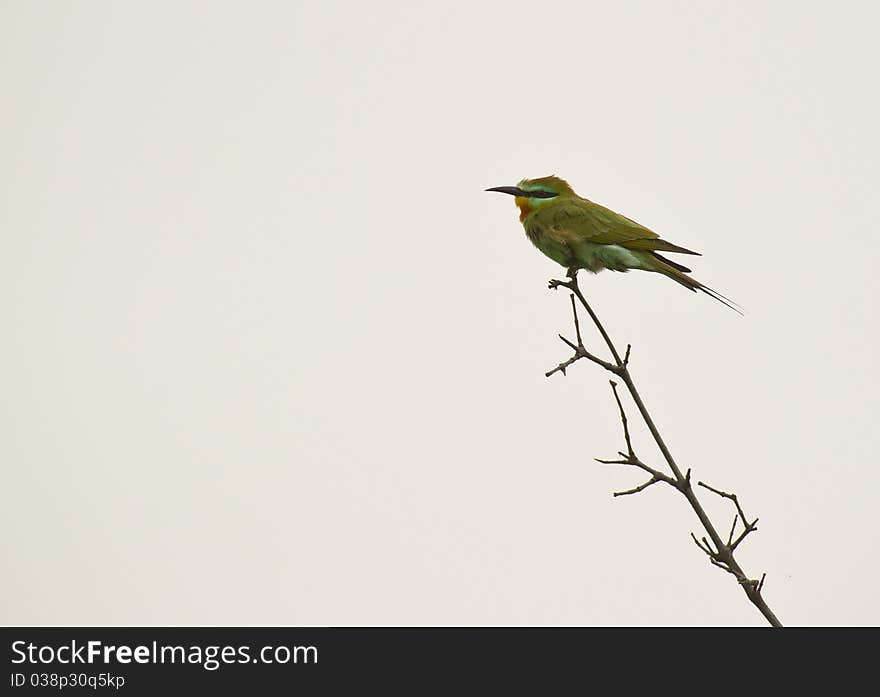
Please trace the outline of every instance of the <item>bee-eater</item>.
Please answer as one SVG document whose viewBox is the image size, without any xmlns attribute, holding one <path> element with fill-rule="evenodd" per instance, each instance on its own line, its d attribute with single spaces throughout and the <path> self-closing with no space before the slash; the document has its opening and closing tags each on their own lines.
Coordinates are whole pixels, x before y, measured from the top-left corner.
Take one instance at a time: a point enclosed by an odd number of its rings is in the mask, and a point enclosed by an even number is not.
<svg viewBox="0 0 880 697">
<path fill-rule="evenodd" d="M 688 275 L 690 269 L 661 255 L 660 252 L 696 255 L 700 254 L 663 240 L 653 231 L 611 210 L 577 195 L 566 181 L 555 176 L 533 179 L 524 179 L 515 186 L 494 187 L 486 190 L 510 194 L 514 196 L 527 237 L 541 252 L 566 268 L 572 278 L 579 268 L 595 273 L 605 269 L 623 272 L 635 269 L 660 273 L 693 291 L 701 291 L 739 312 L 732 301 Z"/>
</svg>

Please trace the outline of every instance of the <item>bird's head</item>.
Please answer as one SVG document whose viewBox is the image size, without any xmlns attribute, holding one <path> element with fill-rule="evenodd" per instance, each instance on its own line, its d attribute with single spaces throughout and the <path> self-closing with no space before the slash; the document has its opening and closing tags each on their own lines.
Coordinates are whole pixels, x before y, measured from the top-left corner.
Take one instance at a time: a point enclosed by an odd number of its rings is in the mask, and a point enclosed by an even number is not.
<svg viewBox="0 0 880 697">
<path fill-rule="evenodd" d="M 515 186 L 503 186 L 490 188 L 486 190 L 510 194 L 515 197 L 515 202 L 520 210 L 520 220 L 522 221 L 541 206 L 561 197 L 574 196 L 574 192 L 566 181 L 553 175 L 535 179 L 523 179 Z"/>
</svg>

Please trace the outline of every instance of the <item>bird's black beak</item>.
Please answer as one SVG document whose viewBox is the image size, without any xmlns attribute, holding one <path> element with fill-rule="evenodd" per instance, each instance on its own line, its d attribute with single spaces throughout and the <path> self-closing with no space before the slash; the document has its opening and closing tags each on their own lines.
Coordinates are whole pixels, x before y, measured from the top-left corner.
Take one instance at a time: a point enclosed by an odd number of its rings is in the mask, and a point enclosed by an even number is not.
<svg viewBox="0 0 880 697">
<path fill-rule="evenodd" d="M 519 197 L 526 197 L 529 195 L 518 187 L 510 186 L 501 186 L 487 189 L 484 191 L 491 192 L 499 192 L 508 194 Z"/>
</svg>

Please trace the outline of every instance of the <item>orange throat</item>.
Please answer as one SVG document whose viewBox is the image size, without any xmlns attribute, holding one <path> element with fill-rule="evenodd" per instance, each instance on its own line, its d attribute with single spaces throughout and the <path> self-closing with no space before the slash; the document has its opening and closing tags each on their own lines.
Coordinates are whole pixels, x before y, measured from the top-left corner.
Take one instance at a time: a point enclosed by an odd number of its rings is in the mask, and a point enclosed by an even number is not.
<svg viewBox="0 0 880 697">
<path fill-rule="evenodd" d="M 519 219 L 522 223 L 528 215 L 533 211 L 529 204 L 529 199 L 525 197 L 520 197 L 518 196 L 514 198 L 516 204 L 520 210 L 520 214 Z"/>
</svg>

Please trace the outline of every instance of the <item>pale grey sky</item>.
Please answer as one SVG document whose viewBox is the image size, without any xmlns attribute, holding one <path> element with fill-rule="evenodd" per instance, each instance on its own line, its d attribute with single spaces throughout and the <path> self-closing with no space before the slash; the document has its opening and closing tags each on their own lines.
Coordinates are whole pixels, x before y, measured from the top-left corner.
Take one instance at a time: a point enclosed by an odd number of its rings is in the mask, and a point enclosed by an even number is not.
<svg viewBox="0 0 880 697">
<path fill-rule="evenodd" d="M 3 517 L 2 623 L 227 624 L 763 624 L 732 579 L 710 565 L 688 538 L 698 523 L 681 499 L 659 487 L 616 501 L 610 492 L 642 482 L 637 473 L 597 466 L 591 458 L 611 456 L 624 445 L 606 374 L 588 363 L 547 381 L 542 374 L 569 354 L 555 333 L 571 333 L 567 297 L 546 290 L 546 279 L 564 273 L 526 241 L 511 198 L 482 189 L 556 172 L 580 192 L 705 255 L 693 261 L 694 275 L 747 307 L 745 318 L 650 273 L 585 277 L 583 287 L 619 343 L 633 342 L 634 377 L 679 463 L 715 486 L 736 491 L 760 528 L 739 553 L 749 574 L 767 573 L 765 598 L 787 624 L 878 624 L 877 498 L 877 205 L 880 152 L 875 3 L 505 2 L 5 3 L 0 7 L 0 152 L 0 315 L 7 332 L 0 348 Z M 728 502 L 702 497 L 722 529 L 733 518 Z M 643 429 L 634 431 L 642 459 L 661 465 Z"/>
</svg>

